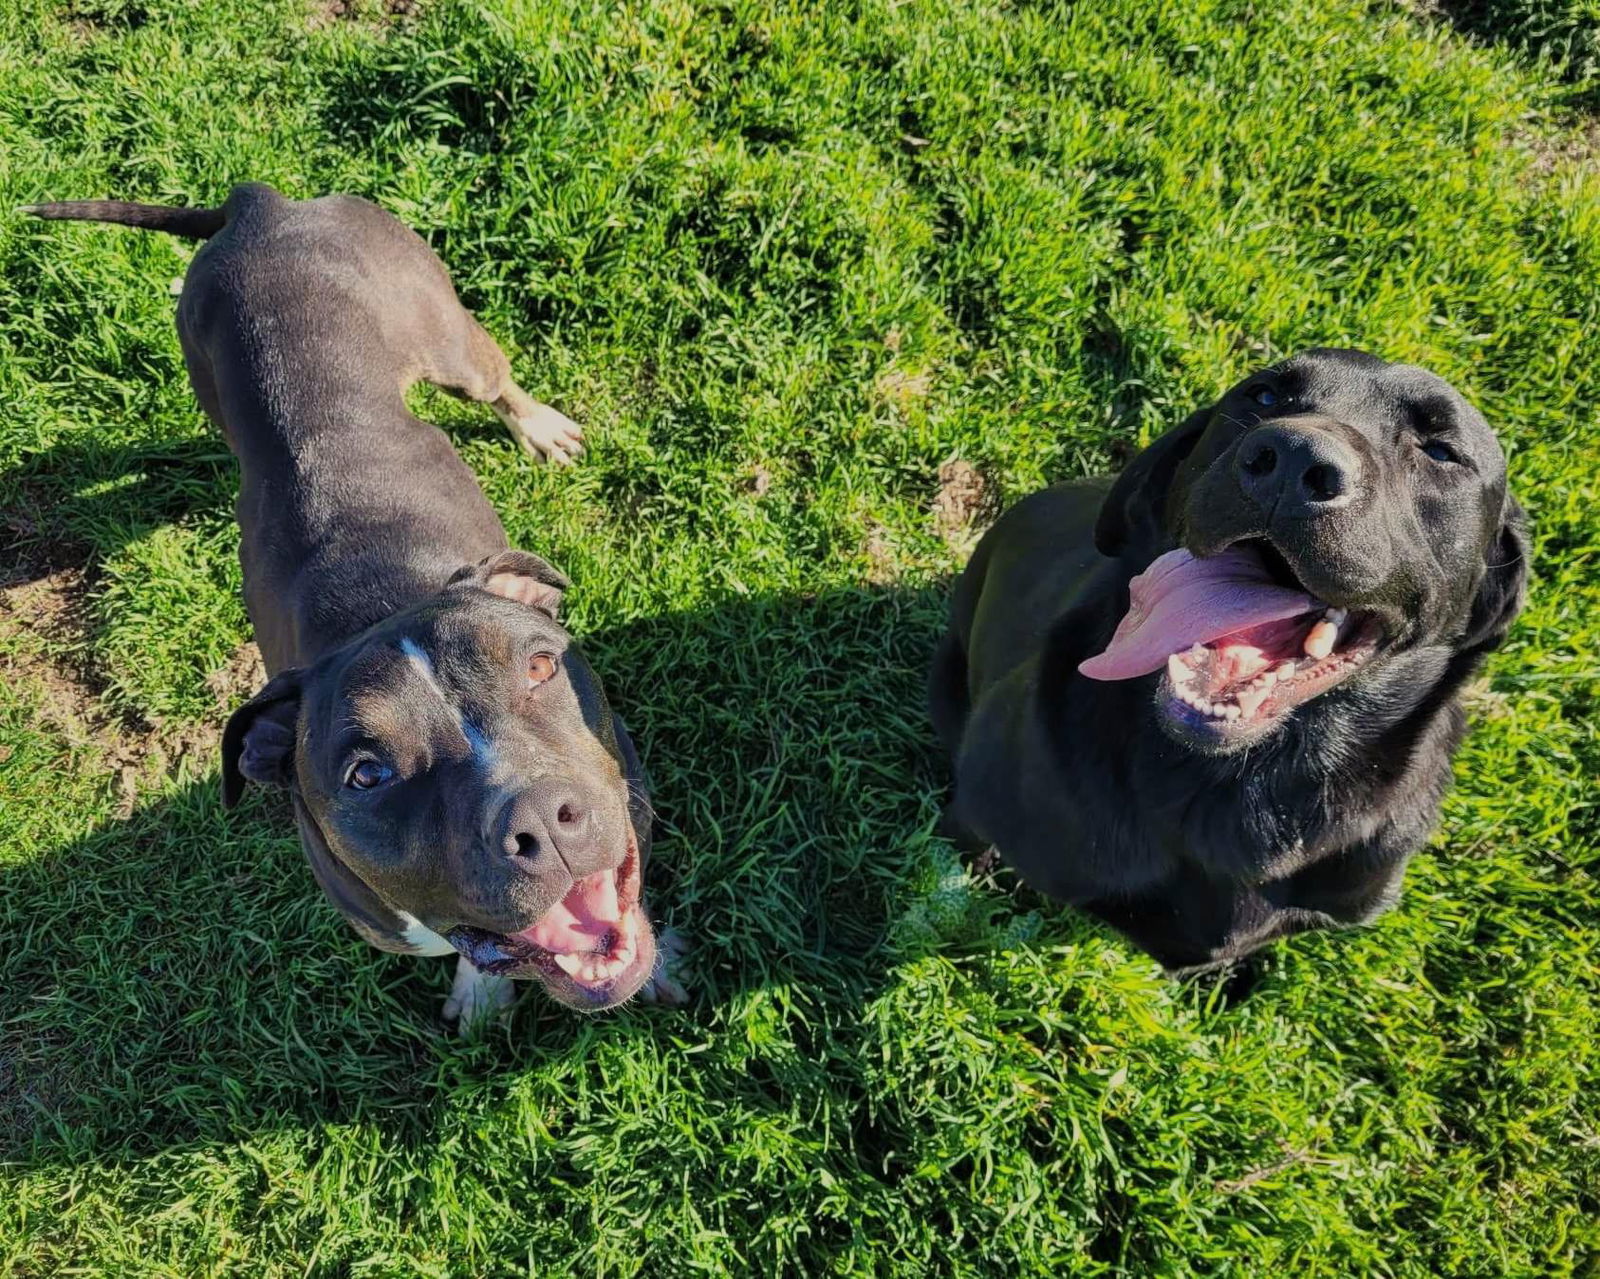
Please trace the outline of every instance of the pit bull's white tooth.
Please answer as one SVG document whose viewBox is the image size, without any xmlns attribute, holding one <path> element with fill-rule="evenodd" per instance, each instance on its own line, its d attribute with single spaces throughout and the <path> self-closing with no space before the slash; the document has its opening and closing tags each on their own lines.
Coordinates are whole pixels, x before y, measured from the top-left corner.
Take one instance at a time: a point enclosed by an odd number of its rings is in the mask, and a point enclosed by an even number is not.
<svg viewBox="0 0 1600 1279">
<path fill-rule="evenodd" d="M 1308 632 L 1303 643 L 1303 650 L 1306 655 L 1319 660 L 1328 657 L 1334 649 L 1337 639 L 1337 627 L 1326 620 L 1319 620 Z"/>
<path fill-rule="evenodd" d="M 1180 655 L 1174 654 L 1167 659 L 1167 673 L 1170 681 L 1176 686 L 1180 685 L 1187 679 L 1188 669 Z"/>
<path fill-rule="evenodd" d="M 1223 708 L 1223 713 L 1225 720 L 1232 721 L 1239 719 L 1243 713 L 1240 706 L 1236 704 L 1230 704 Z"/>
<path fill-rule="evenodd" d="M 1324 619 L 1333 623 L 1336 627 L 1342 625 L 1348 616 L 1348 611 L 1342 608 L 1331 607 L 1325 611 Z"/>
<path fill-rule="evenodd" d="M 1188 651 L 1188 656 L 1196 660 L 1203 659 L 1207 651 L 1204 644 L 1197 642 Z"/>
<path fill-rule="evenodd" d="M 1245 717 L 1253 717 L 1256 713 L 1268 694 L 1265 688 L 1252 687 L 1240 693 L 1238 697 L 1238 703 L 1241 714 Z"/>
<path fill-rule="evenodd" d="M 1213 705 L 1206 699 L 1197 697 L 1192 704 L 1198 710 L 1208 715 L 1213 712 Z"/>
<path fill-rule="evenodd" d="M 578 977 L 584 964 L 581 956 L 571 954 L 557 953 L 553 956 L 558 966 L 570 976 Z"/>
<path fill-rule="evenodd" d="M 1277 681 L 1278 677 L 1276 668 L 1269 668 L 1256 678 L 1254 684 L 1264 689 L 1270 689 Z"/>
</svg>

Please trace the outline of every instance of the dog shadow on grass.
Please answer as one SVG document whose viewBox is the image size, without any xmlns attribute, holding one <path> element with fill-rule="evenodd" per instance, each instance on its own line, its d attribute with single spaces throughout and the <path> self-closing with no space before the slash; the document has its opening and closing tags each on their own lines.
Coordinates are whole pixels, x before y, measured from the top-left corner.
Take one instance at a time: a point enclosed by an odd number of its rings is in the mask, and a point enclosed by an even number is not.
<svg viewBox="0 0 1600 1279">
<path fill-rule="evenodd" d="M 284 1130 L 368 1120 L 404 1144 L 425 1146 L 464 1096 L 506 1098 L 528 1077 L 570 1077 L 646 1041 L 652 1058 L 699 1043 L 696 1070 L 710 1069 L 761 1004 L 801 1011 L 791 1019 L 800 1063 L 795 1079 L 752 1079 L 747 1064 L 729 1063 L 730 1086 L 784 1091 L 859 1070 L 853 1025 L 900 963 L 967 944 L 928 915 L 928 902 L 961 876 L 950 846 L 935 834 L 945 769 L 923 710 L 923 673 L 943 621 L 943 588 L 838 590 L 799 598 L 736 598 L 711 609 L 642 620 L 585 637 L 585 644 L 640 745 L 650 772 L 659 830 L 647 881 L 653 915 L 693 944 L 681 976 L 692 997 L 684 1009 L 634 1006 L 593 1018 L 571 1013 L 529 988 L 508 1024 L 463 1042 L 438 1021 L 453 963 L 382 954 L 359 941 L 313 886 L 280 793 L 254 791 L 238 811 L 223 812 L 213 760 L 190 760 L 188 773 L 130 814 L 0 871 L 0 1150 L 0 1159 L 40 1166 L 132 1159 Z M 1057 914 L 1049 927 L 1075 937 L 1092 927 Z M 1009 907 L 1004 893 L 976 887 L 991 915 Z"/>
<path fill-rule="evenodd" d="M 232 520 L 238 489 L 238 464 L 219 434 L 208 428 L 203 434 L 154 439 L 107 438 L 90 429 L 73 433 L 0 473 L 0 588 L 24 584 L 64 569 L 74 570 L 116 558 L 128 545 L 161 525 L 216 519 Z M 456 441 L 504 438 L 504 428 L 486 412 L 469 422 L 452 421 L 448 431 Z"/>
<path fill-rule="evenodd" d="M 0 585 L 9 586 L 33 580 L 59 569 L 80 567 L 90 559 L 109 559 L 152 527 L 185 519 L 230 515 L 237 490 L 236 464 L 223 441 L 214 435 L 133 442 L 108 440 L 84 431 L 30 456 L 0 475 L 8 499 L 0 510 Z"/>
</svg>

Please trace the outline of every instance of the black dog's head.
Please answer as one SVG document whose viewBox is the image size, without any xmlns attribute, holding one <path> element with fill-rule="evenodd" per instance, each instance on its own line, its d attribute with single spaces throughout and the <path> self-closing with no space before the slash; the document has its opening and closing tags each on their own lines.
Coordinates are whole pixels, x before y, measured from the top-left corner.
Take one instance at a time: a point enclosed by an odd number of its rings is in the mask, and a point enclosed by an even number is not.
<svg viewBox="0 0 1600 1279">
<path fill-rule="evenodd" d="M 1123 679 L 1163 670 L 1156 697 L 1163 724 L 1180 742 L 1209 753 L 1225 753 L 1263 741 L 1311 699 L 1397 675 L 1400 656 L 1431 650 L 1437 659 L 1417 667 L 1435 680 L 1452 663 L 1462 671 L 1501 641 L 1522 604 L 1528 570 L 1523 512 L 1507 490 L 1505 457 L 1487 421 L 1448 384 L 1426 371 L 1353 351 L 1313 350 L 1252 376 L 1146 449 L 1120 478 L 1104 503 L 1095 532 L 1098 549 L 1145 570 L 1130 586 L 1130 609 L 1105 653 L 1082 664 L 1090 678 Z"/>
<path fill-rule="evenodd" d="M 509 550 L 457 571 L 435 597 L 386 619 L 307 668 L 281 673 L 231 718 L 224 735 L 224 799 L 231 806 L 247 780 L 295 788 L 333 857 L 390 906 L 446 939 L 484 971 L 538 979 L 560 1001 L 583 1009 L 607 1008 L 632 996 L 649 976 L 655 957 L 655 939 L 640 906 L 641 856 L 625 759 L 602 688 L 555 616 L 566 581 L 541 558 Z"/>
</svg>

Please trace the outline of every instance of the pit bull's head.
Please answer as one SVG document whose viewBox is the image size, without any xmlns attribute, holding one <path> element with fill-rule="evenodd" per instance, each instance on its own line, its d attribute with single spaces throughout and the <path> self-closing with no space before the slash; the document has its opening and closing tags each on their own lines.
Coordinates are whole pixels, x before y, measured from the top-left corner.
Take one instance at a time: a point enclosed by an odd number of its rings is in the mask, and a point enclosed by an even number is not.
<svg viewBox="0 0 1600 1279">
<path fill-rule="evenodd" d="M 282 672 L 231 718 L 224 735 L 224 799 L 236 803 L 246 781 L 292 788 L 332 859 L 399 917 L 400 911 L 441 936 L 485 972 L 537 979 L 562 1003 L 590 1011 L 630 999 L 648 977 L 655 960 L 655 936 L 640 906 L 642 861 L 648 846 L 647 806 L 636 761 L 597 679 L 556 617 L 566 580 L 538 556 L 508 550 L 455 573 L 439 594 L 378 624 L 306 668 Z"/>
<path fill-rule="evenodd" d="M 1443 380 L 1417 367 L 1391 364 L 1356 351 L 1313 350 L 1254 375 L 1149 447 L 1119 479 L 1102 508 L 1095 536 L 1099 549 L 1144 570 L 1130 585 L 1130 608 L 1108 648 L 1079 668 L 1092 679 L 1126 679 L 1162 672 L 1155 694 L 1163 725 L 1179 742 L 1208 753 L 1232 752 L 1265 740 L 1312 698 L 1389 687 L 1397 704 L 1406 689 L 1435 686 L 1453 663 L 1461 671 L 1504 637 L 1525 596 L 1527 547 L 1522 510 L 1507 491 L 1505 455 L 1485 419 Z"/>
</svg>

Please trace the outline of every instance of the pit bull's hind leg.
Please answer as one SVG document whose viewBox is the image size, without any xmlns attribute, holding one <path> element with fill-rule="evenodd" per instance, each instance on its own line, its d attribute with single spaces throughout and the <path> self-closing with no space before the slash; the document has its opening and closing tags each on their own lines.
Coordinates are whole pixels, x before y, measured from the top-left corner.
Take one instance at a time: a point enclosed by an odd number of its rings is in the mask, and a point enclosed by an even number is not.
<svg viewBox="0 0 1600 1279">
<path fill-rule="evenodd" d="M 457 306 L 458 319 L 444 343 L 426 354 L 421 376 L 442 388 L 475 401 L 489 404 L 518 442 L 531 454 L 558 464 L 569 462 L 581 451 L 582 429 L 564 414 L 533 399 L 513 381 L 508 360 L 496 342 L 464 308 Z"/>
</svg>

